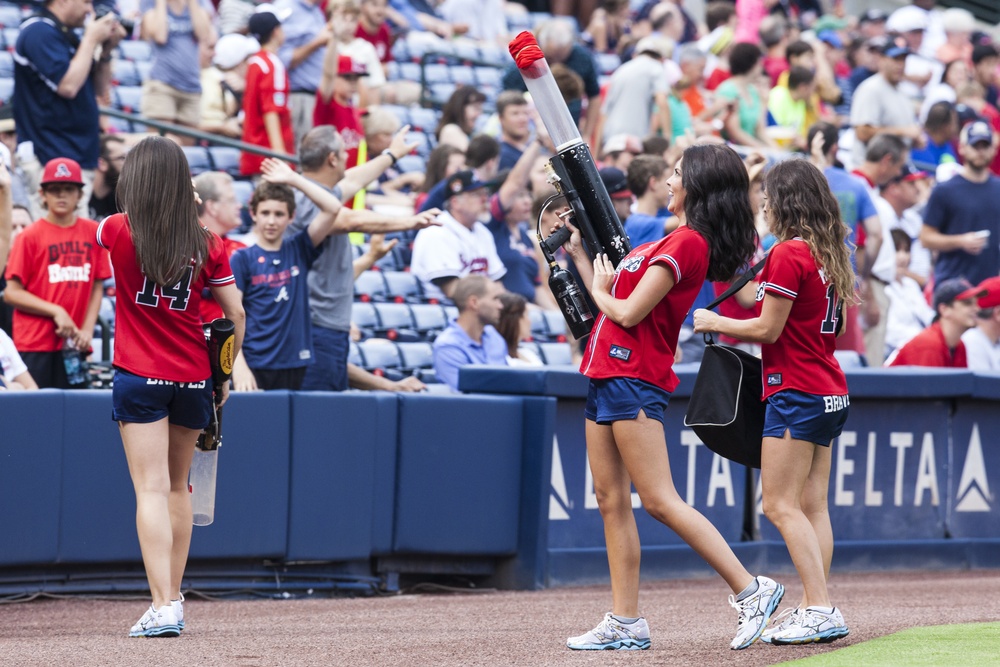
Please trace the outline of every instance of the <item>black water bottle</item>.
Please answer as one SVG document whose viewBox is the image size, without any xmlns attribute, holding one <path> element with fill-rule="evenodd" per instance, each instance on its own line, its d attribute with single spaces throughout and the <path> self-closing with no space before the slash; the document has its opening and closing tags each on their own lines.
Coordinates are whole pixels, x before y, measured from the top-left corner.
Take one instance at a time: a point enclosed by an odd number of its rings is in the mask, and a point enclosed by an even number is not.
<svg viewBox="0 0 1000 667">
<path fill-rule="evenodd" d="M 550 267 L 550 273 L 548 281 L 549 286 L 557 302 L 571 333 L 575 339 L 579 340 L 589 335 L 593 327 L 594 319 L 583 293 L 577 284 L 572 274 L 555 262 L 551 262 Z"/>
</svg>

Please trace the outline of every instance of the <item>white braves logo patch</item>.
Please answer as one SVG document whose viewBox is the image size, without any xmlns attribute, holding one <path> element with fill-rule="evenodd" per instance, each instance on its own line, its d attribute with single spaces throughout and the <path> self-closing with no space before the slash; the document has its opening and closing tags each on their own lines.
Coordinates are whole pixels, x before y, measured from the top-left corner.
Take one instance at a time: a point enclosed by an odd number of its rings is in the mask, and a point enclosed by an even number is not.
<svg viewBox="0 0 1000 667">
<path fill-rule="evenodd" d="M 64 163 L 58 163 L 54 174 L 54 178 L 68 178 L 72 177 L 71 171 L 68 166 Z"/>
<path fill-rule="evenodd" d="M 637 257 L 626 258 L 619 268 L 630 272 L 634 272 L 638 270 L 645 258 L 642 256 L 635 256 Z"/>
<path fill-rule="evenodd" d="M 758 285 L 755 297 L 755 301 L 759 302 L 763 300 L 765 295 L 765 283 L 762 282 Z"/>
</svg>

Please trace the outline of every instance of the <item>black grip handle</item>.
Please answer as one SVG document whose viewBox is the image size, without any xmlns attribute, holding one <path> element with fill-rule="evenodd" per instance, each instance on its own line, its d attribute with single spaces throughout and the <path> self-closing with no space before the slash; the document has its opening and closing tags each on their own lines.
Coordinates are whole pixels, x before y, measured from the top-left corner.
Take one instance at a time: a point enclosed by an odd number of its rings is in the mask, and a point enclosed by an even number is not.
<svg viewBox="0 0 1000 667">
<path fill-rule="evenodd" d="M 566 243 L 571 236 L 571 230 L 564 225 L 540 242 L 544 247 L 544 251 L 547 255 L 554 255 L 557 249 Z"/>
</svg>

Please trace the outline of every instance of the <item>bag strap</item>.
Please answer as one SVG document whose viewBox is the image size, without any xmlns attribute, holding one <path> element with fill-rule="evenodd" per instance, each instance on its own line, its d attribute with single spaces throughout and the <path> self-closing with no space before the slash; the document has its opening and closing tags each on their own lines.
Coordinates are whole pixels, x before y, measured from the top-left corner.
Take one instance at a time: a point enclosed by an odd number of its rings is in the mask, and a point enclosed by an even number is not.
<svg viewBox="0 0 1000 667">
<path fill-rule="evenodd" d="M 724 301 L 731 297 L 757 276 L 762 269 L 766 261 L 766 257 L 751 267 L 726 290 L 722 294 L 709 304 L 704 307 L 707 310 L 712 310 Z M 714 345 L 714 339 L 712 333 L 704 333 L 702 338 L 707 345 Z"/>
<path fill-rule="evenodd" d="M 722 294 L 709 304 L 704 307 L 707 310 L 712 310 L 724 301 L 731 297 L 744 287 L 748 283 L 755 278 L 762 269 L 766 261 L 766 257 L 750 268 L 726 290 Z"/>
</svg>

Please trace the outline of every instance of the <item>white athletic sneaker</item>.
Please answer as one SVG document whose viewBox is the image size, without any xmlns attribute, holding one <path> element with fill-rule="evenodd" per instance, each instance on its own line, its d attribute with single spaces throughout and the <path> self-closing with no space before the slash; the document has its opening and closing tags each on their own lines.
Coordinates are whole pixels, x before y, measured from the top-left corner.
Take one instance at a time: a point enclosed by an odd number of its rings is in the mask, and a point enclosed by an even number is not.
<svg viewBox="0 0 1000 667">
<path fill-rule="evenodd" d="M 177 619 L 178 626 L 180 630 L 184 630 L 185 626 L 184 618 L 183 603 L 185 599 L 181 592 L 179 600 L 171 600 L 171 606 L 173 607 L 175 615 Z"/>
<path fill-rule="evenodd" d="M 788 628 L 797 621 L 797 617 L 801 610 L 798 608 L 787 608 L 777 616 L 773 618 L 771 626 L 764 630 L 760 637 L 760 641 L 767 643 L 771 643 L 772 636 Z"/>
<path fill-rule="evenodd" d="M 777 645 L 812 643 L 816 642 L 823 643 L 830 642 L 848 635 L 849 631 L 841 613 L 837 608 L 833 608 L 832 613 L 826 613 L 814 607 L 808 607 L 796 614 L 796 620 L 779 633 L 771 635 L 771 643 Z"/>
<path fill-rule="evenodd" d="M 729 596 L 729 604 L 738 611 L 738 628 L 737 633 L 731 643 L 731 649 L 736 650 L 743 649 L 753 644 L 760 636 L 766 627 L 771 616 L 778 607 L 785 591 L 782 585 L 767 577 L 757 576 L 758 589 L 746 598 L 738 602 L 733 594 Z"/>
<path fill-rule="evenodd" d="M 180 632 L 173 606 L 169 604 L 156 609 L 152 605 L 131 629 L 129 635 L 131 637 L 178 637 Z"/>
<path fill-rule="evenodd" d="M 634 623 L 626 625 L 618 622 L 609 611 L 600 623 L 592 630 L 578 637 L 571 637 L 566 640 L 568 648 L 576 650 L 641 650 L 650 648 L 649 629 L 645 618 L 640 618 Z"/>
</svg>

